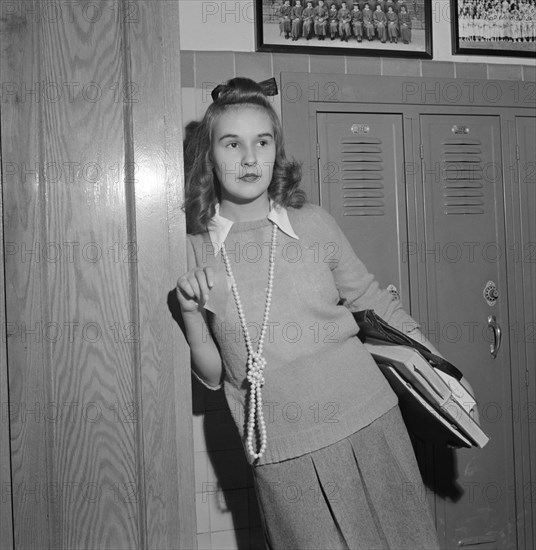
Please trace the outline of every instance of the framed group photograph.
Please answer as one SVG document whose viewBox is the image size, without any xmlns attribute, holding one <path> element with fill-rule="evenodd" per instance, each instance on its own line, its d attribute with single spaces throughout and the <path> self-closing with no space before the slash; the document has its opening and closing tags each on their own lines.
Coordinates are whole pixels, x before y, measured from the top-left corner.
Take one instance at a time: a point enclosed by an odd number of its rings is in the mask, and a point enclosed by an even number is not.
<svg viewBox="0 0 536 550">
<path fill-rule="evenodd" d="M 256 0 L 256 31 L 257 51 L 320 54 L 330 54 L 428 58 L 432 58 L 431 13 L 431 2 L 427 0 Z"/>
<path fill-rule="evenodd" d="M 452 28 L 453 43 L 452 48 L 453 54 L 487 55 L 531 57 L 536 56 L 536 2 L 532 0 L 451 0 Z"/>
</svg>

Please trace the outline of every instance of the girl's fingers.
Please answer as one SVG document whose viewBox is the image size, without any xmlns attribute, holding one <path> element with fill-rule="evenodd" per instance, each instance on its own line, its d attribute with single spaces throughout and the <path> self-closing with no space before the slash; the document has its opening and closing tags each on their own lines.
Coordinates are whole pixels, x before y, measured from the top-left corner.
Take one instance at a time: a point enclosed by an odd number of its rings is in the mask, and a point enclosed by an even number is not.
<svg viewBox="0 0 536 550">
<path fill-rule="evenodd" d="M 179 300 L 184 300 L 186 299 L 193 300 L 199 303 L 206 302 L 208 299 L 210 289 L 214 286 L 214 270 L 210 267 L 203 268 L 197 268 L 188 272 L 178 279 L 177 284 L 177 292 Z"/>
<path fill-rule="evenodd" d="M 196 300 L 199 300 L 201 294 L 200 291 L 199 286 L 195 277 L 194 277 L 187 274 L 178 279 L 177 288 L 188 298 Z"/>
<path fill-rule="evenodd" d="M 205 269 L 207 270 L 210 268 L 201 269 L 195 270 L 194 274 L 198 285 L 200 294 L 200 298 L 205 302 L 208 300 L 209 292 L 212 285 L 209 279 L 214 276 L 206 272 Z"/>
<path fill-rule="evenodd" d="M 214 271 L 212 267 L 206 267 L 204 269 L 208 286 L 209 290 L 210 289 L 214 286 L 215 278 Z"/>
</svg>

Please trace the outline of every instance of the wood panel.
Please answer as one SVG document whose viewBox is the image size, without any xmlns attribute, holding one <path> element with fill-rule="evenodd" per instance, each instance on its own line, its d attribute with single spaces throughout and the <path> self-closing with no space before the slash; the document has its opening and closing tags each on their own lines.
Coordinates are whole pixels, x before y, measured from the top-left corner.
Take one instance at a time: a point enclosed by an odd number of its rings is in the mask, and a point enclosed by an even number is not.
<svg viewBox="0 0 536 550">
<path fill-rule="evenodd" d="M 8 404 L 9 397 L 8 386 L 7 355 L 7 341 L 4 330 L 5 326 L 5 304 L 4 239 L 3 224 L 0 223 L 0 312 L 0 317 L 2 324 L 0 342 L 0 485 L 2 493 L 0 499 L 0 550 L 12 550 L 13 546 L 12 506 L 11 491 L 4 492 L 5 488 L 11 487 L 11 469 Z M 0 220 L 3 219 L 3 177 L 0 169 Z M 0 168 L 1 166 L 1 149 L 0 151 Z"/>
<path fill-rule="evenodd" d="M 194 547 L 192 449 L 185 442 L 191 439 L 190 381 L 186 348 L 173 323 L 166 299 L 184 257 L 184 221 L 180 213 L 181 174 L 180 169 L 181 141 L 178 27 L 176 3 L 105 0 L 92 3 L 55 4 L 54 10 L 37 1 L 19 0 L 2 14 L 1 50 L 3 87 L 2 138 L 5 222 L 8 356 L 13 506 L 15 548 L 163 548 Z"/>
<path fill-rule="evenodd" d="M 158 2 L 140 3 L 137 17 L 125 27 L 129 32 L 127 47 L 131 49 L 131 65 L 128 69 L 130 89 L 138 95 L 130 105 L 132 112 L 133 160 L 135 171 L 132 187 L 135 191 L 135 203 L 131 204 L 136 223 L 137 263 L 137 285 L 139 296 L 140 373 L 144 446 L 147 528 L 147 542 L 149 548 L 195 548 L 195 505 L 193 455 L 193 436 L 180 437 L 176 434 L 192 434 L 189 350 L 177 325 L 171 321 L 166 292 L 171 289 L 170 308 L 178 307 L 173 290 L 179 273 L 185 272 L 185 220 L 180 206 L 183 196 L 181 113 L 179 66 L 176 53 L 179 49 L 178 3 L 173 0 L 162 0 Z M 160 112 L 162 117 L 155 117 L 155 112 Z"/>
<path fill-rule="evenodd" d="M 44 263 L 37 261 L 39 256 L 31 254 L 35 243 L 41 242 L 42 212 L 39 205 L 43 193 L 41 183 L 42 172 L 38 162 L 40 147 L 41 126 L 38 122 L 41 105 L 31 91 L 40 80 L 40 67 L 35 58 L 40 46 L 40 39 L 36 24 L 29 21 L 25 13 L 34 8 L 35 2 L 15 3 L 16 13 L 2 16 L 1 50 L 2 80 L 8 83 L 8 88 L 3 87 L 1 138 L 2 152 L 6 294 L 6 317 L 5 330 L 9 352 L 9 403 L 7 409 L 10 426 L 12 475 L 10 490 L 13 505 L 15 542 L 21 547 L 36 548 L 36 541 L 49 541 L 48 502 L 40 497 L 41 481 L 47 480 L 46 441 L 52 426 L 50 422 L 44 423 L 40 410 L 41 405 L 50 402 L 44 377 L 45 355 L 38 333 L 29 333 L 42 322 L 40 296 L 46 288 L 42 283 Z"/>
</svg>

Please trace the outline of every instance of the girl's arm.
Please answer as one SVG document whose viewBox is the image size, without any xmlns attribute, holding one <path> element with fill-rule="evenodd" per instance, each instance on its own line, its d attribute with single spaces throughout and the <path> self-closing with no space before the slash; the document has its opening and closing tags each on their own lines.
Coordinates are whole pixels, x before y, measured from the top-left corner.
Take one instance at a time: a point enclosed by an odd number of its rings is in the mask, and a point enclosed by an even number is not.
<svg viewBox="0 0 536 550">
<path fill-rule="evenodd" d="M 419 329 L 418 323 L 404 311 L 399 301 L 389 291 L 380 288 L 374 277 L 357 257 L 349 242 L 336 222 L 331 216 L 324 213 L 328 226 L 325 233 L 333 235 L 333 240 L 339 244 L 338 257 L 332 269 L 342 303 L 353 312 L 368 309 L 372 309 L 389 324 L 426 346 L 432 353 L 443 357 Z M 466 379 L 462 378 L 461 383 L 473 397 L 475 395 L 473 389 Z M 473 417 L 478 421 L 478 410 L 474 407 Z"/>
<path fill-rule="evenodd" d="M 214 276 L 212 268 L 194 268 L 179 278 L 177 285 L 177 295 L 181 308 L 185 331 L 185 336 L 190 347 L 192 367 L 199 380 L 211 389 L 218 389 L 221 385 L 221 381 L 223 368 L 220 353 L 209 331 L 203 306 L 208 298 L 209 290 L 213 286 Z"/>
</svg>

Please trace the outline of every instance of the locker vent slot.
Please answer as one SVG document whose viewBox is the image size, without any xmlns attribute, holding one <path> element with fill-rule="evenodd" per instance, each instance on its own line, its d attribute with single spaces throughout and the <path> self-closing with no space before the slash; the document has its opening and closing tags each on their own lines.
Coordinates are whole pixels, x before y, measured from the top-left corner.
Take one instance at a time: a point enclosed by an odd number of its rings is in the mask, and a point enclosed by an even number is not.
<svg viewBox="0 0 536 550">
<path fill-rule="evenodd" d="M 358 136 L 344 138 L 340 140 L 342 196 L 343 216 L 385 216 L 384 177 L 383 160 L 384 150 L 380 139 L 369 137 Z"/>
<path fill-rule="evenodd" d="M 482 165 L 482 144 L 480 140 L 460 137 L 450 139 L 445 139 L 442 143 L 442 175 L 444 191 L 443 195 L 444 199 L 443 205 L 445 215 L 458 215 L 485 214 L 485 208 L 483 187 L 484 183 L 484 177 Z"/>
</svg>

